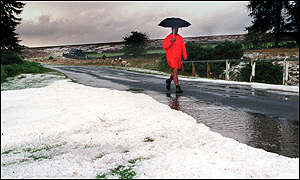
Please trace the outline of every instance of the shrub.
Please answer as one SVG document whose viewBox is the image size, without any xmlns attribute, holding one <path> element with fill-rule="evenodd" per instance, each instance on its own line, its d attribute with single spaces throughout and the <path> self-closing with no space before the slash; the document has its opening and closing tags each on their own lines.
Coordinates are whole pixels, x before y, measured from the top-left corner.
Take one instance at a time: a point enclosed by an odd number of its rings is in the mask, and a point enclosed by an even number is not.
<svg viewBox="0 0 300 180">
<path fill-rule="evenodd" d="M 226 69 L 226 62 L 214 62 L 216 63 L 211 63 L 211 77 L 214 78 L 221 78 L 219 77 L 223 74 L 225 67 Z M 226 77 L 221 77 L 224 78 Z"/>
<path fill-rule="evenodd" d="M 143 33 L 134 31 L 132 31 L 130 36 L 123 37 L 125 44 L 124 49 L 125 55 L 132 55 L 136 56 L 140 55 L 145 54 L 146 50 L 146 46 L 149 39 L 147 35 Z"/>
<path fill-rule="evenodd" d="M 243 48 L 241 43 L 227 41 L 220 43 L 215 46 L 206 46 L 199 44 L 191 42 L 188 42 L 186 45 L 188 60 L 199 60 L 197 61 L 206 60 L 229 59 L 239 59 L 243 56 L 244 52 Z M 210 62 L 211 72 L 211 77 L 215 78 L 219 78 L 221 74 L 223 74 L 225 67 L 225 62 Z M 201 76 L 205 76 L 206 78 L 207 70 L 207 63 L 195 63 L 195 72 Z M 184 70 L 185 74 L 191 74 L 192 70 L 192 64 L 190 63 L 185 63 L 184 66 Z"/>
<path fill-rule="evenodd" d="M 7 73 L 4 71 L 4 67 L 2 64 L 1 66 L 1 83 L 4 82 L 7 77 Z"/>
<path fill-rule="evenodd" d="M 1 55 L 1 63 L 2 65 L 15 64 L 19 64 L 23 63 L 23 59 L 20 56 L 13 52 L 9 52 L 9 53 Z"/>
<path fill-rule="evenodd" d="M 245 39 L 243 41 L 244 45 L 246 49 L 256 49 L 267 48 L 274 45 L 273 44 L 268 42 L 272 42 L 272 38 L 271 34 L 269 34 L 258 32 L 250 32 L 245 35 Z"/>
<path fill-rule="evenodd" d="M 254 82 L 266 83 L 271 84 L 282 84 L 283 72 L 283 67 L 277 64 L 273 65 L 272 62 L 261 61 L 257 61 L 259 62 L 256 62 L 255 73 L 255 75 L 253 79 Z M 252 68 L 249 62 L 245 67 L 241 69 L 240 77 L 240 81 L 249 81 L 252 69 Z"/>
<path fill-rule="evenodd" d="M 51 69 L 45 68 L 40 64 L 35 62 L 22 61 L 24 62 L 21 64 L 15 64 L 1 65 L 1 82 L 4 82 L 7 77 L 11 77 L 15 76 L 19 74 L 26 73 L 42 73 L 52 71 Z"/>
<path fill-rule="evenodd" d="M 279 44 L 279 48 L 296 48 L 297 46 L 296 41 L 287 41 L 285 42 L 280 42 Z"/>
<path fill-rule="evenodd" d="M 203 45 L 191 42 L 187 42 L 186 47 L 188 56 L 188 60 L 208 60 L 227 59 L 238 59 L 242 57 L 244 53 L 244 51 L 241 43 L 237 43 L 228 41 L 226 41 L 216 45 L 215 47 L 211 46 L 203 46 Z"/>
<path fill-rule="evenodd" d="M 52 71 L 49 69 L 44 67 L 40 64 L 35 62 L 30 62 L 26 61 L 22 64 L 21 68 L 22 66 L 22 73 L 40 73 Z"/>
<path fill-rule="evenodd" d="M 213 47 L 209 46 L 208 47 L 204 47 L 200 44 L 195 43 L 191 42 L 188 42 L 186 45 L 187 54 L 188 56 L 188 60 L 209 60 L 213 59 L 214 56 Z"/>
<path fill-rule="evenodd" d="M 22 73 L 22 66 L 21 66 L 18 64 L 8 64 L 10 65 L 5 65 L 3 69 L 4 69 L 4 70 L 7 75 L 7 77 L 11 77 L 16 75 L 20 73 Z"/>
<path fill-rule="evenodd" d="M 230 42 L 231 41 L 226 41 L 224 42 L 219 44 L 214 48 L 213 53 L 214 56 L 213 59 L 239 59 L 243 56 L 244 52 L 243 47 L 242 49 L 242 44 L 238 43 Z"/>
<path fill-rule="evenodd" d="M 161 59 L 158 65 L 158 70 L 164 72 L 169 72 L 169 67 L 166 59 L 166 55 L 164 55 Z"/>
<path fill-rule="evenodd" d="M 51 60 L 55 59 L 51 56 L 47 59 Z"/>
</svg>

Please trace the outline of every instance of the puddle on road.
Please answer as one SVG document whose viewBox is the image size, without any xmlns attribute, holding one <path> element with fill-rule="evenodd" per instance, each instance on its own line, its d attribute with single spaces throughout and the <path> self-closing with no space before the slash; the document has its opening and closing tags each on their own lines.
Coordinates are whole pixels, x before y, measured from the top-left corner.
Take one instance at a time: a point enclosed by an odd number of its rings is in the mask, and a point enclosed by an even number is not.
<svg viewBox="0 0 300 180">
<path fill-rule="evenodd" d="M 284 100 L 288 100 L 299 101 L 299 93 L 297 92 L 289 92 L 285 91 L 283 92 L 279 90 L 273 89 L 255 89 L 249 86 L 245 85 L 236 85 L 228 84 L 230 85 L 214 84 L 208 84 L 210 83 L 205 84 L 203 83 L 200 85 L 188 83 L 186 84 L 191 85 L 195 87 L 203 88 L 201 89 L 208 91 L 206 92 L 211 92 L 219 94 L 224 94 L 224 92 L 227 93 L 223 96 L 230 97 L 239 97 L 239 95 L 247 95 L 258 96 L 274 98 Z M 232 96 L 233 94 L 238 95 L 236 96 Z"/>
<path fill-rule="evenodd" d="M 172 96 L 172 94 L 170 93 L 166 93 L 166 95 L 169 99 L 169 106 L 173 109 L 177 110 L 181 110 L 180 107 L 179 101 L 178 98 L 182 95 L 176 94 Z"/>
<path fill-rule="evenodd" d="M 205 102 L 193 100 L 183 96 L 174 94 L 166 93 L 165 100 L 160 102 L 167 104 L 173 109 L 182 111 L 190 115 L 196 119 L 198 123 L 202 123 L 211 128 L 212 131 L 222 134 L 223 136 L 232 138 L 242 143 L 271 152 L 290 157 L 299 157 L 299 122 L 267 116 L 263 114 L 252 112 L 246 110 L 236 109 L 215 104 L 209 104 Z"/>
<path fill-rule="evenodd" d="M 280 93 L 280 91 L 270 90 L 263 90 L 251 89 L 251 93 L 250 94 L 254 96 L 261 96 L 266 97 L 277 98 L 283 100 L 288 100 L 299 101 L 299 97 L 298 93 L 294 92 L 288 92 L 290 93 L 284 92 L 286 93 Z"/>
</svg>

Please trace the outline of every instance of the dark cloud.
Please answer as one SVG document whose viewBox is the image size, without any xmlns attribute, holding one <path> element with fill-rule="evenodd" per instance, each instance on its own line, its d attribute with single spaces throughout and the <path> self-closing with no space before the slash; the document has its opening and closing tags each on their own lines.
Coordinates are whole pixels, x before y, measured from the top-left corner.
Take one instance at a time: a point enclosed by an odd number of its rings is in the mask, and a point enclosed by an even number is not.
<svg viewBox="0 0 300 180">
<path fill-rule="evenodd" d="M 164 38 L 170 31 L 170 29 L 159 27 L 158 23 L 166 17 L 178 16 L 191 22 L 192 26 L 178 31 L 185 36 L 194 36 L 216 34 L 226 34 L 243 33 L 244 26 L 250 21 L 245 7 L 240 6 L 228 8 L 224 8 L 223 11 L 216 11 L 202 15 L 195 13 L 198 9 L 193 6 L 185 7 L 174 6 L 153 4 L 147 6 L 142 3 L 126 2 L 92 2 L 88 3 L 72 2 L 62 2 L 58 3 L 50 2 L 40 2 L 40 5 L 46 6 L 50 11 L 39 16 L 37 20 L 27 19 L 22 21 L 17 30 L 22 40 L 21 44 L 32 46 L 84 43 L 118 41 L 122 40 L 123 37 L 133 31 L 138 31 L 146 33 L 151 38 Z M 187 8 L 191 8 L 190 12 Z"/>
</svg>

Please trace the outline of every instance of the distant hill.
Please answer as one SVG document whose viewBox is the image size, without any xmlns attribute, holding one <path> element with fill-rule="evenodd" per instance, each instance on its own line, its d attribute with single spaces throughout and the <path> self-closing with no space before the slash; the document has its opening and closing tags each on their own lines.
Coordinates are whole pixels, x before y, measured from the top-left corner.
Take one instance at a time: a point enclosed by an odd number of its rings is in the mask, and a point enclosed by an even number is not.
<svg viewBox="0 0 300 180">
<path fill-rule="evenodd" d="M 236 34 L 234 35 L 214 35 L 208 36 L 188 37 L 184 37 L 185 42 L 208 43 L 212 43 L 221 42 L 226 40 L 230 41 L 234 41 L 243 40 L 245 34 Z M 115 42 L 95 43 L 76 44 L 66 45 L 49 46 L 37 47 L 27 47 L 25 48 L 36 49 L 55 48 L 69 47 L 77 48 L 75 47 L 90 46 L 90 45 L 97 46 L 104 46 L 111 45 L 109 46 L 119 45 L 123 45 L 124 43 L 124 41 L 117 41 Z M 150 45 L 148 46 L 157 47 L 161 47 L 163 40 L 164 39 L 150 39 L 149 41 Z"/>
<path fill-rule="evenodd" d="M 187 42 L 204 43 L 213 43 L 222 42 L 226 40 L 231 41 L 236 41 L 243 40 L 245 34 L 238 34 L 234 35 L 215 35 L 207 36 L 189 37 L 184 37 L 185 44 Z M 163 40 L 164 39 L 153 39 L 155 40 L 150 40 L 150 46 L 159 47 L 161 47 Z"/>
</svg>

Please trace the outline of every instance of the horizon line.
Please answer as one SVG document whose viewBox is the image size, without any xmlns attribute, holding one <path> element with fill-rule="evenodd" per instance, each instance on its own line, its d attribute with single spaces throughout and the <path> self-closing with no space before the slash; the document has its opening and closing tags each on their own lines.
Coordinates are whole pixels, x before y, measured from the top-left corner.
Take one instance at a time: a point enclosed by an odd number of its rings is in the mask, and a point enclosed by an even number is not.
<svg viewBox="0 0 300 180">
<path fill-rule="evenodd" d="M 54 45 L 38 46 L 32 46 L 20 45 L 26 48 L 52 48 L 64 46 L 73 46 L 90 45 L 94 45 L 103 44 L 101 45 L 110 44 L 121 44 L 125 42 L 123 41 L 112 41 L 108 42 L 103 42 L 85 43 L 83 42 L 79 44 L 66 44 Z M 183 37 L 183 39 L 190 38 L 206 37 L 217 36 L 229 36 L 244 35 L 248 33 L 241 34 L 243 33 L 238 33 L 236 34 L 221 34 L 209 35 L 197 36 L 193 36 Z M 163 39 L 158 38 L 156 39 L 149 39 L 149 41 L 161 40 Z"/>
</svg>

